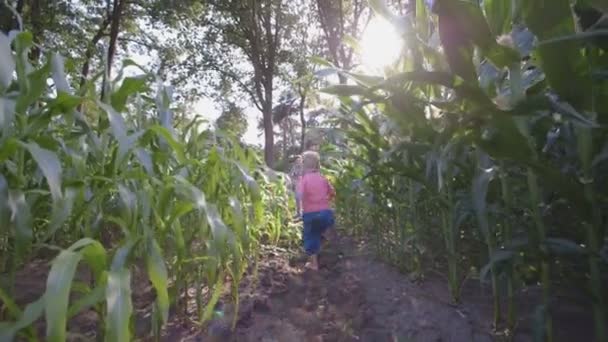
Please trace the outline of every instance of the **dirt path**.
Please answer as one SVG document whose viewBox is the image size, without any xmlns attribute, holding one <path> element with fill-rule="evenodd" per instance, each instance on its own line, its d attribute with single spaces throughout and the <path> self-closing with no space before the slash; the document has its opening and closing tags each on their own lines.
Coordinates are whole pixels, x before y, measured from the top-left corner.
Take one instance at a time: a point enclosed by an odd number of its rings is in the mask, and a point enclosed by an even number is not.
<svg viewBox="0 0 608 342">
<path fill-rule="evenodd" d="M 477 280 L 467 281 L 462 291 L 463 304 L 458 306 L 450 305 L 445 279 L 429 278 L 419 284 L 409 281 L 406 276 L 369 255 L 370 248 L 347 237 L 342 236 L 332 244 L 326 246 L 320 257 L 321 269 L 318 273 L 305 270 L 303 261 L 291 261 L 287 251 L 276 251 L 269 253 L 260 267 L 257 285 L 251 278 L 245 280 L 241 288 L 242 305 L 236 330 L 230 338 L 226 335 L 216 341 L 263 342 L 331 342 L 335 341 L 394 342 L 476 342 L 507 341 L 504 335 L 491 333 L 492 303 L 490 290 L 482 288 Z M 592 341 L 592 320 L 587 311 L 562 300 L 559 311 L 554 313 L 555 342 L 579 340 Z M 533 342 L 534 311 L 539 297 L 537 289 L 528 289 L 518 294 L 518 324 L 513 342 Z M 200 341 L 213 340 L 208 336 Z"/>
<path fill-rule="evenodd" d="M 366 248 L 355 245 L 351 239 L 341 237 L 332 245 L 327 246 L 320 259 L 322 269 L 318 272 L 304 270 L 303 262 L 288 262 L 286 256 L 279 253 L 270 253 L 269 258 L 259 270 L 259 286 L 243 286 L 244 303 L 233 340 L 247 342 L 252 341 L 276 342 L 289 341 L 439 341 L 470 342 L 493 341 L 488 327 L 481 326 L 468 315 L 465 308 L 458 308 L 448 305 L 446 300 L 409 281 L 401 274 L 365 254 Z"/>
<path fill-rule="evenodd" d="M 163 334 L 161 341 L 207 342 L 221 341 L 256 342 L 339 342 L 344 341 L 385 342 L 476 342 L 507 341 L 504 337 L 491 334 L 492 304 L 491 293 L 475 280 L 467 281 L 462 291 L 462 306 L 449 305 L 448 291 L 445 279 L 428 277 L 421 283 L 413 283 L 408 277 L 374 258 L 371 248 L 342 235 L 335 241 L 325 246 L 320 258 L 321 269 L 317 272 L 305 270 L 303 260 L 295 260 L 293 251 L 266 246 L 258 270 L 258 276 L 247 275 L 239 288 L 241 305 L 238 315 L 236 330 L 231 333 L 230 328 L 234 310 L 230 304 L 220 305 L 225 317 L 211 321 L 203 330 L 184 315 L 173 315 Z M 588 303 L 561 297 L 553 316 L 556 342 L 577 341 L 592 341 L 593 326 Z M 534 309 L 540 296 L 537 289 L 528 288 L 517 293 L 518 324 L 513 342 L 532 342 Z M 153 301 L 146 281 L 134 281 L 135 331 L 139 341 L 153 341 L 148 335 L 150 329 L 150 309 Z M 18 277 L 19 303 L 32 301 L 43 292 L 48 264 L 34 262 L 23 269 Z M 96 315 L 90 310 L 77 315 L 69 324 L 70 341 L 93 341 L 97 322 Z M 40 335 L 44 335 L 43 325 L 38 325 Z"/>
</svg>

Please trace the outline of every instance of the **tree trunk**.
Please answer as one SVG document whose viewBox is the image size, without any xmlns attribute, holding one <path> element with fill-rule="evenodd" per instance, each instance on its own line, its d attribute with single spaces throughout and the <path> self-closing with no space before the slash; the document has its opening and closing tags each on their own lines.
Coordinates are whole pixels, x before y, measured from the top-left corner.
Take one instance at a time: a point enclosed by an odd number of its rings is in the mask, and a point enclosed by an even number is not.
<svg viewBox="0 0 608 342">
<path fill-rule="evenodd" d="M 304 114 L 304 109 L 306 97 L 305 93 L 304 95 L 301 96 L 300 101 L 299 108 L 299 112 L 301 124 L 301 140 L 300 153 L 303 153 L 305 148 L 306 128 L 306 122 Z"/>
<path fill-rule="evenodd" d="M 108 66 L 107 72 L 108 76 L 111 76 L 111 71 L 114 58 L 116 51 L 116 47 L 118 36 L 120 29 L 120 20 L 121 20 L 125 5 L 127 0 L 115 0 L 112 15 L 112 19 L 110 31 L 110 40 L 108 50 L 108 56 L 107 60 Z"/>
<path fill-rule="evenodd" d="M 264 131 L 265 140 L 264 151 L 265 161 L 268 167 L 272 168 L 274 163 L 274 135 L 272 117 L 272 103 L 268 101 L 264 105 L 263 117 Z"/>
<path fill-rule="evenodd" d="M 35 44 L 32 48 L 30 54 L 30 58 L 33 63 L 36 63 L 39 59 L 41 54 L 41 50 L 37 45 L 41 44 L 43 40 L 44 29 L 42 21 L 41 5 L 40 0 L 32 0 L 30 4 L 29 16 L 29 20 L 31 24 L 31 29 L 33 36 L 33 40 Z"/>
<path fill-rule="evenodd" d="M 104 99 L 105 97 L 105 89 L 106 91 L 105 82 L 110 82 L 113 62 L 116 51 L 116 47 L 119 31 L 120 33 L 120 22 L 124 9 L 127 0 L 114 0 L 110 30 L 110 38 L 108 50 L 107 61 L 106 78 L 104 81 L 104 86 L 102 87 L 102 91 L 101 98 Z"/>
<path fill-rule="evenodd" d="M 282 155 L 283 160 L 287 160 L 288 158 L 287 154 L 288 152 L 288 134 L 289 126 L 288 122 L 285 122 L 283 129 L 283 157 Z"/>
<path fill-rule="evenodd" d="M 0 31 L 8 34 L 12 30 L 18 28 L 18 19 L 14 15 L 12 11 L 7 8 L 7 4 L 0 0 Z M 18 0 L 15 7 L 16 12 L 21 16 L 23 12 L 24 4 L 25 0 Z"/>
<path fill-rule="evenodd" d="M 99 28 L 95 35 L 92 39 L 85 53 L 85 61 L 82 68 L 81 72 L 80 87 L 81 89 L 85 84 L 89 73 L 90 65 L 90 61 L 93 56 L 94 51 L 96 46 L 99 41 L 103 36 L 112 18 L 106 18 L 102 23 Z"/>
</svg>

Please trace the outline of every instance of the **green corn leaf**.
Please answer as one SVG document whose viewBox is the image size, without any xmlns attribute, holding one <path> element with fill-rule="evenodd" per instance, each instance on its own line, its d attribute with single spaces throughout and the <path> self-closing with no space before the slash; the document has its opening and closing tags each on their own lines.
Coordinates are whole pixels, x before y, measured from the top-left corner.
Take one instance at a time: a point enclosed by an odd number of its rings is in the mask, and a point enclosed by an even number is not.
<svg viewBox="0 0 608 342">
<path fill-rule="evenodd" d="M 52 207 L 52 211 L 51 218 L 48 229 L 43 240 L 46 241 L 53 236 L 63 223 L 67 220 L 71 213 L 75 202 L 78 191 L 77 188 L 71 187 L 67 187 L 65 190 L 64 196 L 58 201 L 53 202 Z"/>
<path fill-rule="evenodd" d="M 494 252 L 489 261 L 480 271 L 480 278 L 482 281 L 486 281 L 492 269 L 498 269 L 499 264 L 511 261 L 516 255 L 515 251 L 505 250 L 499 250 Z"/>
<path fill-rule="evenodd" d="M 162 319 L 164 324 L 168 321 L 169 309 L 168 278 L 165 262 L 162 255 L 162 251 L 155 239 L 151 238 L 148 244 L 148 252 L 146 256 L 146 264 L 149 277 L 156 291 L 156 296 Z"/>
<path fill-rule="evenodd" d="M 167 222 L 168 227 L 172 224 L 182 216 L 192 211 L 194 208 L 193 204 L 189 202 L 183 201 L 178 201 L 174 206 L 170 216 Z"/>
<path fill-rule="evenodd" d="M 385 78 L 383 77 L 366 75 L 364 74 L 345 71 L 342 72 L 342 73 L 358 83 L 360 85 L 366 87 L 371 87 L 369 88 L 376 86 L 385 80 Z"/>
<path fill-rule="evenodd" d="M 25 143 L 23 145 L 29 152 L 46 178 L 53 200 L 54 201 L 60 201 L 63 197 L 62 193 L 61 180 L 62 168 L 58 157 L 54 152 L 41 148 L 35 143 Z"/>
<path fill-rule="evenodd" d="M 9 223 L 11 218 L 9 203 L 9 193 L 8 184 L 5 177 L 0 173 L 0 226 L 5 227 L 9 227 Z"/>
<path fill-rule="evenodd" d="M 475 138 L 476 144 L 482 148 L 487 153 L 495 158 L 507 159 L 521 163 L 528 163 L 532 160 L 533 152 L 530 147 L 526 138 L 519 130 L 513 118 L 500 113 L 498 113 L 492 116 L 491 124 L 478 130 Z"/>
<path fill-rule="evenodd" d="M 154 170 L 152 158 L 150 154 L 146 149 L 142 148 L 136 148 L 134 152 L 139 161 L 146 171 L 149 176 L 154 176 Z"/>
<path fill-rule="evenodd" d="M 123 213 L 123 219 L 127 225 L 131 226 L 134 222 L 137 216 L 137 200 L 136 196 L 130 189 L 120 183 L 118 186 L 119 194 L 122 203 Z"/>
<path fill-rule="evenodd" d="M 599 125 L 594 121 L 585 116 L 577 111 L 574 107 L 567 103 L 561 102 L 553 98 L 549 98 L 549 101 L 554 110 L 558 113 L 561 114 L 571 122 L 576 125 L 583 128 L 599 128 Z"/>
<path fill-rule="evenodd" d="M 608 1 L 604 0 L 586 0 L 587 3 L 597 9 L 604 13 L 607 13 L 608 11 Z"/>
<path fill-rule="evenodd" d="M 210 299 L 205 308 L 203 319 L 203 323 L 211 319 L 213 315 L 215 307 L 224 289 L 223 285 L 225 280 L 223 272 L 220 272 L 215 283 L 214 282 L 212 290 L 212 295 Z"/>
<path fill-rule="evenodd" d="M 141 131 L 128 135 L 127 127 L 123 117 L 110 106 L 102 102 L 98 101 L 98 105 L 107 113 L 114 138 L 118 141 L 119 147 L 117 158 L 118 162 L 121 162 L 126 155 L 135 145 L 136 141 L 146 132 Z"/>
<path fill-rule="evenodd" d="M 145 77 L 126 77 L 123 81 L 120 87 L 116 92 L 111 95 L 111 101 L 112 107 L 116 109 L 116 111 L 121 112 L 125 110 L 127 101 L 130 96 L 142 92 L 148 88 L 146 82 L 147 81 Z"/>
<path fill-rule="evenodd" d="M 88 246 L 97 242 L 97 241 L 91 238 L 83 238 L 75 242 L 69 247 L 67 249 L 68 251 L 73 252 L 77 252 Z"/>
<path fill-rule="evenodd" d="M 16 103 L 14 100 L 2 97 L 0 97 L 0 146 L 6 143 L 8 137 L 12 135 L 12 125 L 14 121 L 15 117 L 15 109 Z M 0 157 L 0 161 L 4 158 Z M 5 147 L 3 145 L 2 149 Z M 0 156 L 2 153 L 0 151 Z"/>
<path fill-rule="evenodd" d="M 493 103 L 478 85 L 477 82 L 470 83 L 458 76 L 446 72 L 434 71 L 416 71 L 410 72 L 400 73 L 390 77 L 382 84 L 377 88 L 390 90 L 392 87 L 400 85 L 406 82 L 415 82 L 430 85 L 441 85 L 453 89 L 461 98 L 473 101 L 480 106 L 487 107 L 494 107 Z"/>
<path fill-rule="evenodd" d="M 71 305 L 70 306 L 68 312 L 68 318 L 70 319 L 77 315 L 77 314 L 95 306 L 103 301 L 105 297 L 106 289 L 106 284 L 105 280 L 102 282 L 92 290 L 82 296 Z"/>
<path fill-rule="evenodd" d="M 595 167 L 607 160 L 608 160 L 608 142 L 606 142 L 600 152 L 596 154 L 593 158 L 592 163 L 592 167 Z"/>
<path fill-rule="evenodd" d="M 114 255 L 111 266 L 111 270 L 116 271 L 120 270 L 127 267 L 127 262 L 131 252 L 134 247 L 139 243 L 140 239 L 129 239 L 126 243 L 117 250 Z"/>
<path fill-rule="evenodd" d="M 229 231 L 222 219 L 219 213 L 216 205 L 212 204 L 208 204 L 206 210 L 205 210 L 207 221 L 211 229 L 214 240 L 218 245 L 216 246 L 218 250 L 223 251 L 223 247 L 227 240 L 229 235 Z"/>
<path fill-rule="evenodd" d="M 375 99 L 379 100 L 382 99 L 378 96 L 373 94 L 370 89 L 362 86 L 356 85 L 332 85 L 323 89 L 319 90 L 324 93 L 333 95 L 350 97 L 351 96 L 362 96 L 367 97 L 371 99 Z"/>
<path fill-rule="evenodd" d="M 13 341 L 17 333 L 21 330 L 27 327 L 32 325 L 43 313 L 45 308 L 45 297 L 43 296 L 36 301 L 27 305 L 25 309 L 17 322 L 11 324 L 3 325 L 5 326 L 0 325 L 0 341 Z"/>
<path fill-rule="evenodd" d="M 76 107 L 82 103 L 83 98 L 63 92 L 59 92 L 56 98 L 49 103 L 49 106 L 51 114 L 59 113 L 63 113 L 72 114 Z M 82 119 L 81 122 L 86 123 L 86 119 Z"/>
<path fill-rule="evenodd" d="M 179 191 L 186 195 L 198 209 L 206 210 L 207 203 L 205 195 L 203 192 L 181 176 L 175 176 L 178 191 Z"/>
<path fill-rule="evenodd" d="M 314 72 L 314 76 L 318 78 L 324 78 L 329 76 L 334 75 L 339 73 L 339 70 L 332 68 L 324 68 L 322 69 L 317 70 Z"/>
<path fill-rule="evenodd" d="M 357 53 L 359 54 L 363 51 L 362 47 L 360 43 L 356 38 L 348 34 L 344 36 L 343 41 L 343 42 Z"/>
<path fill-rule="evenodd" d="M 373 11 L 380 16 L 390 22 L 394 24 L 398 24 L 400 18 L 394 14 L 388 6 L 385 0 L 368 0 L 368 2 Z"/>
<path fill-rule="evenodd" d="M 479 225 L 482 232 L 486 237 L 490 233 L 489 228 L 486 201 L 488 186 L 494 175 L 494 169 L 480 169 L 478 172 L 473 181 L 472 192 L 473 203 Z"/>
<path fill-rule="evenodd" d="M 538 43 L 539 46 L 549 45 L 559 43 L 570 41 L 576 41 L 585 42 L 589 41 L 593 42 L 597 38 L 603 37 L 608 35 L 608 30 L 601 29 L 595 30 L 590 31 L 580 32 L 573 34 L 555 37 L 540 41 Z"/>
<path fill-rule="evenodd" d="M 136 67 L 144 73 L 149 73 L 149 71 L 144 67 L 133 60 L 134 59 L 127 58 L 122 61 L 122 69 L 132 66 Z"/>
<path fill-rule="evenodd" d="M 565 255 L 582 255 L 586 254 L 586 250 L 575 242 L 567 239 L 561 238 L 547 238 L 544 242 L 550 251 L 556 255 L 560 256 Z"/>
<path fill-rule="evenodd" d="M 416 0 L 416 27 L 417 31 L 423 40 L 424 41 L 429 40 L 429 18 L 424 0 Z"/>
<path fill-rule="evenodd" d="M 19 245 L 18 247 L 29 241 L 33 238 L 33 219 L 31 214 L 30 207 L 26 201 L 24 192 L 17 190 L 10 190 L 8 197 L 8 204 L 11 211 L 11 221 L 13 221 L 15 225 L 17 241 Z"/>
<path fill-rule="evenodd" d="M 229 197 L 229 203 L 231 208 L 233 224 L 240 238 L 245 238 L 247 235 L 245 230 L 246 228 L 245 219 L 240 201 L 234 197 Z"/>
<path fill-rule="evenodd" d="M 548 304 L 540 304 L 535 307 L 532 322 L 533 320 L 533 338 L 535 342 L 546 341 L 547 339 L 546 323 L 548 318 Z"/>
<path fill-rule="evenodd" d="M 52 71 L 52 76 L 56 89 L 58 93 L 63 93 L 72 94 L 72 90 L 69 85 L 68 81 L 67 81 L 64 69 L 64 62 L 63 58 L 58 53 L 54 53 L 51 59 Z"/>
<path fill-rule="evenodd" d="M 451 54 L 455 56 L 459 50 L 469 42 L 474 44 L 479 47 L 486 58 L 499 68 L 507 67 L 520 61 L 519 53 L 513 49 L 505 46 L 499 45 L 486 20 L 480 7 L 472 2 L 463 1 L 438 0 L 435 9 L 439 16 L 439 27 L 442 38 L 441 39 L 442 43 L 446 49 L 446 54 L 450 57 L 449 50 L 453 50 Z M 469 56 L 462 56 L 462 58 L 469 60 Z M 471 77 L 476 74 L 469 75 L 470 72 L 465 74 Z M 463 65 L 464 61 L 457 63 Z M 450 66 L 455 65 L 451 61 Z"/>
<path fill-rule="evenodd" d="M 48 87 L 47 84 L 47 80 L 51 71 L 51 66 L 49 61 L 40 67 L 40 68 L 25 74 L 25 68 L 29 69 L 31 67 L 27 61 L 27 56 L 21 58 L 22 59 L 17 68 L 19 74 L 19 69 L 24 67 L 23 74 L 19 75 L 20 87 L 21 91 L 16 103 L 15 111 L 18 113 L 25 113 L 28 107 L 40 99 Z"/>
<path fill-rule="evenodd" d="M 45 297 L 46 336 L 48 341 L 66 341 L 67 314 L 69 301 L 69 297 L 72 281 L 78 264 L 82 257 L 81 253 L 76 253 L 68 250 L 64 250 L 54 259 L 48 276 Z"/>
<path fill-rule="evenodd" d="M 494 36 L 498 36 L 509 33 L 511 31 L 511 27 L 512 1 L 494 0 L 483 0 L 483 6 L 488 23 Z"/>
<path fill-rule="evenodd" d="M 98 241 L 92 240 L 88 245 L 83 248 L 81 252 L 84 260 L 91 268 L 95 277 L 95 280 L 99 282 L 101 280 L 102 276 L 106 269 L 108 264 L 106 251 L 102 244 Z"/>
<path fill-rule="evenodd" d="M 16 57 L 15 57 L 17 77 L 18 81 L 20 90 L 27 92 L 29 87 L 29 84 L 27 78 L 28 74 L 31 71 L 32 67 L 28 59 L 29 48 L 33 45 L 33 33 L 26 31 L 25 32 L 21 32 L 15 37 L 14 42 Z"/>
<path fill-rule="evenodd" d="M 108 115 L 108 119 L 112 128 L 112 132 L 116 139 L 126 139 L 127 135 L 127 126 L 123 117 L 119 114 L 110 106 L 102 102 L 96 102 Z"/>
<path fill-rule="evenodd" d="M 313 56 L 309 58 L 312 63 L 315 64 L 326 67 L 331 68 L 336 68 L 336 66 L 335 65 L 324 58 L 317 56 Z"/>
<path fill-rule="evenodd" d="M 0 93 L 9 86 L 12 81 L 14 72 L 16 67 L 12 54 L 11 44 L 9 39 L 4 33 L 0 32 Z"/>
<path fill-rule="evenodd" d="M 177 249 L 176 251 L 178 256 L 178 260 L 184 258 L 187 252 L 186 247 L 186 243 L 184 237 L 182 226 L 179 220 L 176 220 L 172 225 L 172 230 L 174 234 L 174 238 L 176 247 Z"/>
<path fill-rule="evenodd" d="M 591 81 L 587 63 L 581 53 L 582 49 L 576 41 L 567 40 L 550 44 L 539 45 L 537 49 L 539 59 L 548 83 L 562 99 L 571 104 L 576 108 L 590 110 L 591 97 L 593 93 L 591 89 Z M 534 1 L 521 1 L 521 9 L 525 23 L 539 40 L 543 41 L 576 34 L 576 28 L 569 0 L 557 0 L 552 2 L 550 7 L 544 6 L 542 2 Z"/>
<path fill-rule="evenodd" d="M 259 186 L 257 182 L 255 180 L 247 171 L 241 164 L 236 161 L 232 161 L 236 166 L 244 182 L 248 188 L 254 200 L 260 198 L 261 191 Z"/>
<path fill-rule="evenodd" d="M 0 299 L 5 307 L 7 312 L 16 319 L 20 317 L 22 313 L 19 307 L 11 297 L 0 287 Z"/>
<path fill-rule="evenodd" d="M 106 289 L 106 294 L 107 312 L 105 320 L 106 325 L 105 338 L 106 342 L 127 342 L 131 341 L 131 335 L 129 326 L 133 309 L 131 297 L 131 274 L 129 269 L 125 268 L 117 268 L 111 270 L 108 275 L 108 281 Z"/>
<path fill-rule="evenodd" d="M 184 152 L 184 146 L 176 141 L 170 131 L 166 128 L 162 126 L 158 125 L 154 125 L 150 127 L 149 126 L 148 130 L 154 133 L 163 138 L 164 138 L 165 142 L 169 144 L 175 153 L 178 162 L 182 164 L 186 162 L 186 158 Z"/>
<path fill-rule="evenodd" d="M 476 74 L 475 67 L 472 61 L 474 49 L 472 42 L 460 26 L 457 18 L 450 14 L 440 14 L 438 17 L 438 30 L 441 43 L 447 61 L 450 68 L 451 72 L 463 79 L 468 83 L 474 84 L 476 80 Z"/>
</svg>

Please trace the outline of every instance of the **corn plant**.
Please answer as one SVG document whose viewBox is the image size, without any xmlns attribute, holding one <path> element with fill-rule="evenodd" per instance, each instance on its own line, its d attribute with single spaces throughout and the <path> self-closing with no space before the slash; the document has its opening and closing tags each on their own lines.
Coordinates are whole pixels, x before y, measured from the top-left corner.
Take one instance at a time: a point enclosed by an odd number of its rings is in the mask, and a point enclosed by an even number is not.
<svg viewBox="0 0 608 342">
<path fill-rule="evenodd" d="M 591 1 L 562 0 L 543 5 L 543 1 L 480 1 L 436 0 L 431 2 L 416 1 L 416 11 L 403 17 L 396 16 L 382 1 L 370 1 L 371 7 L 403 33 L 406 48 L 401 59 L 387 68 L 382 76 L 362 74 L 329 66 L 333 71 L 351 79 L 351 83 L 326 87 L 323 91 L 339 96 L 348 113 L 338 116 L 350 141 L 342 148 L 347 159 L 364 164 L 362 179 L 371 196 L 395 204 L 412 202 L 407 191 L 390 191 L 392 184 L 375 180 L 377 174 L 384 180 L 398 175 L 410 180 L 411 193 L 417 193 L 419 204 L 409 206 L 416 216 L 417 241 L 432 248 L 425 264 L 431 267 L 435 255 L 443 255 L 451 296 L 457 301 L 460 282 L 468 276 L 460 273 L 471 265 L 482 268 L 478 275 L 483 281 L 489 275 L 494 297 L 494 322 L 498 328 L 503 320 L 498 282 L 507 279 L 507 299 L 506 327 L 510 330 L 516 326 L 514 300 L 517 282 L 522 286 L 537 282 L 542 286 L 542 305 L 538 308 L 537 339 L 551 341 L 556 332 L 550 314 L 555 303 L 556 259 L 568 258 L 575 264 L 579 275 L 586 274 L 595 320 L 595 336 L 598 341 L 606 341 L 605 277 L 601 272 L 607 266 L 600 251 L 606 242 L 605 218 L 600 212 L 606 208 L 604 184 L 606 133 L 605 78 L 601 76 L 608 63 L 594 27 L 582 33 L 571 7 L 600 12 L 604 8 Z M 551 220 L 547 213 L 557 205 L 564 205 L 580 224 L 574 231 Z M 407 239 L 406 235 L 395 235 L 378 226 L 396 215 L 387 210 L 376 212 L 373 234 L 390 234 L 391 238 Z M 427 237 L 442 236 L 443 246 Z M 378 122 L 391 129 L 380 130 L 373 126 Z M 346 196 L 339 203 L 345 205 L 354 200 Z M 532 274 L 522 272 L 526 265 L 535 270 Z M 344 177 L 353 177 L 354 172 L 343 172 Z M 477 220 L 468 219 L 473 211 Z M 584 257 L 588 264 L 578 262 Z"/>
<path fill-rule="evenodd" d="M 33 42 L 31 33 L 14 31 L 8 36 L 0 34 L 0 223 L 4 229 L 0 233 L 0 258 L 10 277 L 0 287 L 1 311 L 0 340 L 11 340 L 16 337 L 39 340 L 36 322 L 43 317 L 46 328 L 44 341 L 66 341 L 68 320 L 85 310 L 94 309 L 99 315 L 97 339 L 111 341 L 129 341 L 133 339 L 132 269 L 138 266 L 143 267 L 154 290 L 152 333 L 157 340 L 173 306 L 177 312 L 188 310 L 186 298 L 187 289 L 195 289 L 199 325 L 211 318 L 226 279 L 230 279 L 238 311 L 238 285 L 248 265 L 255 260 L 261 238 L 270 232 L 273 243 L 278 240 L 276 228 L 287 215 L 287 208 L 275 203 L 289 203 L 283 185 L 266 176 L 255 179 L 254 173 L 267 174 L 256 153 L 229 139 L 220 139 L 212 132 L 201 129 L 201 120 L 194 118 L 175 124 L 171 105 L 172 91 L 143 69 L 140 76 L 125 77 L 103 84 L 110 94 L 100 101 L 95 88 L 96 77 L 81 89 L 73 89 L 60 54 L 49 53 L 35 66 L 27 58 Z M 54 253 L 44 293 L 32 303 L 15 303 L 16 270 L 44 250 Z M 76 270 L 82 263 L 91 274 L 90 281 L 82 281 Z M 124 67 L 136 65 L 126 59 Z M 203 287 L 210 295 L 204 298 Z"/>
</svg>

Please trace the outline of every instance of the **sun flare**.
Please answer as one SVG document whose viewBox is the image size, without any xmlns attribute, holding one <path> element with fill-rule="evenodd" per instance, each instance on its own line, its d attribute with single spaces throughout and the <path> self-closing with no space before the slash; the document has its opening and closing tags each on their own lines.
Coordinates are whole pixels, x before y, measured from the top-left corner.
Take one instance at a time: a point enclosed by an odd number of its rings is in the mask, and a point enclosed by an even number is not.
<svg viewBox="0 0 608 342">
<path fill-rule="evenodd" d="M 390 23 L 380 18 L 373 18 L 369 23 L 362 36 L 360 43 L 362 51 L 362 64 L 366 67 L 375 70 L 380 70 L 393 63 L 398 59 L 403 43 L 403 41 Z"/>
</svg>

